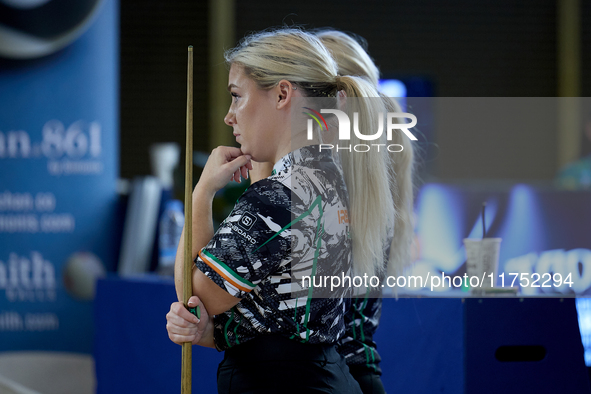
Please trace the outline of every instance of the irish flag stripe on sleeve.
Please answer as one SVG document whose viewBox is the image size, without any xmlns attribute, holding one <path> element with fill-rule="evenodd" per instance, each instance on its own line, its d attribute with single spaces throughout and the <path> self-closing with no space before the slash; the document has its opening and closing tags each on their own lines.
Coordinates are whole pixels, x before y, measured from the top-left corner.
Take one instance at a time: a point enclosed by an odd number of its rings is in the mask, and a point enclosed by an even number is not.
<svg viewBox="0 0 591 394">
<path fill-rule="evenodd" d="M 200 258 L 209 266 L 214 270 L 222 277 L 227 281 L 237 288 L 243 291 L 248 292 L 252 291 L 256 286 L 247 280 L 240 277 L 226 265 L 221 261 L 211 254 L 204 249 L 202 249 L 199 253 Z"/>
</svg>

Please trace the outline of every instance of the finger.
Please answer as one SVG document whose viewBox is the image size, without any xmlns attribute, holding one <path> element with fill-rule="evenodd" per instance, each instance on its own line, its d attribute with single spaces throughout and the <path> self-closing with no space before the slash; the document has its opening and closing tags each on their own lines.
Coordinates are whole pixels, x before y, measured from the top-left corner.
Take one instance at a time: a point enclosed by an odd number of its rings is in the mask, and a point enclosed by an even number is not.
<svg viewBox="0 0 591 394">
<path fill-rule="evenodd" d="M 171 313 L 181 318 L 190 322 L 197 323 L 198 323 L 199 319 L 186 309 L 184 305 L 182 303 L 178 302 L 173 304 L 173 306 L 171 306 L 171 311 L 168 313 Z M 168 319 L 168 314 L 167 317 Z"/>
<path fill-rule="evenodd" d="M 233 160 L 223 165 L 230 171 L 228 172 L 234 172 L 249 162 L 251 158 L 250 155 L 243 155 L 233 159 Z"/>
<path fill-rule="evenodd" d="M 205 310 L 204 306 L 200 300 L 197 296 L 191 296 L 188 301 L 187 303 L 189 311 L 191 314 L 197 317 L 197 322 L 198 324 L 201 320 L 201 312 Z"/>
<path fill-rule="evenodd" d="M 191 325 L 191 327 L 186 327 L 180 326 L 170 321 L 169 321 L 166 326 L 168 332 L 173 334 L 184 335 L 195 335 L 198 331 L 197 326 L 195 325 Z"/>
<path fill-rule="evenodd" d="M 194 307 L 200 305 L 201 305 L 201 303 L 200 299 L 196 296 L 191 296 L 188 301 L 187 304 L 189 307 Z"/>
<path fill-rule="evenodd" d="M 241 148 L 226 146 L 224 146 L 224 153 L 229 157 L 235 158 L 241 156 L 245 154 L 239 149 Z"/>
<path fill-rule="evenodd" d="M 175 324 L 169 320 L 166 325 L 167 332 L 170 339 L 174 342 L 180 344 L 184 342 L 191 342 L 195 339 L 198 334 L 198 330 L 197 330 L 196 326 L 189 328 L 180 327 Z"/>
<path fill-rule="evenodd" d="M 169 339 L 176 344 L 182 345 L 184 343 L 188 342 L 192 343 L 194 341 L 195 337 L 196 336 L 190 336 L 173 334 L 169 333 Z"/>
<path fill-rule="evenodd" d="M 248 156 L 242 156 L 239 158 L 237 158 L 231 163 L 236 165 L 233 169 L 235 170 L 234 173 L 234 180 L 237 182 L 241 182 L 243 178 L 244 179 L 248 179 L 248 171 L 247 164 L 251 161 L 245 158 Z"/>
<path fill-rule="evenodd" d="M 172 325 L 183 328 L 197 327 L 195 326 L 199 323 L 194 319 L 195 316 L 191 314 L 192 318 L 190 319 L 186 319 L 181 317 L 177 315 L 172 314 L 171 316 L 167 315 L 167 322 L 171 324 Z"/>
<path fill-rule="evenodd" d="M 212 151 L 208 159 L 206 166 L 208 165 L 211 167 L 220 167 L 235 160 L 238 157 L 242 156 L 243 154 L 238 148 L 222 146 L 219 146 Z"/>
<path fill-rule="evenodd" d="M 178 313 L 184 307 L 182 303 L 177 301 L 178 302 L 173 302 L 171 305 L 170 311 L 174 313 Z"/>
</svg>

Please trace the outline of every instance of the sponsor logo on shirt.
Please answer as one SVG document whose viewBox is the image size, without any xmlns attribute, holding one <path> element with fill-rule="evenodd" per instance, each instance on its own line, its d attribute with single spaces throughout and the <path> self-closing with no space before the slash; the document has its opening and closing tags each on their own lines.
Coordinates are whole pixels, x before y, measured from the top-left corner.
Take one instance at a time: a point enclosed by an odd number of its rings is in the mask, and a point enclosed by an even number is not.
<svg viewBox="0 0 591 394">
<path fill-rule="evenodd" d="M 256 221 L 257 219 L 255 216 L 247 212 L 245 212 L 239 220 L 238 222 L 239 226 L 243 228 L 245 230 L 250 230 Z"/>
<path fill-rule="evenodd" d="M 247 239 L 250 243 L 255 244 L 256 244 L 256 240 L 251 236 L 246 233 L 243 229 L 238 226 L 237 226 L 233 224 L 230 225 L 233 231 L 239 234 Z"/>
</svg>

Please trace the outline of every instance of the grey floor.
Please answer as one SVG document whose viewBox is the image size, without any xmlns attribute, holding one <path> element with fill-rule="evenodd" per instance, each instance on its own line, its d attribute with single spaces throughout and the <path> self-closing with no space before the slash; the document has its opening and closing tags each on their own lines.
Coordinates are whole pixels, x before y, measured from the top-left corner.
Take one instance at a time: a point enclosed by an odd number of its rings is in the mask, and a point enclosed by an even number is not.
<svg viewBox="0 0 591 394">
<path fill-rule="evenodd" d="M 94 362 L 91 356 L 67 353 L 45 352 L 1 352 L 0 357 L 0 394 L 94 394 L 96 386 L 94 370 Z"/>
</svg>

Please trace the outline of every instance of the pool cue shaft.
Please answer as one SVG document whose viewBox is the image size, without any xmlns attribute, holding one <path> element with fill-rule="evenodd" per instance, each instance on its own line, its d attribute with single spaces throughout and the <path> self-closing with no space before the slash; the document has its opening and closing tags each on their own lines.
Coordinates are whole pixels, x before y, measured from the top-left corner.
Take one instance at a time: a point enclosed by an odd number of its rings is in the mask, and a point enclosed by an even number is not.
<svg viewBox="0 0 591 394">
<path fill-rule="evenodd" d="M 183 271 L 183 301 L 186 307 L 188 307 L 188 301 L 192 294 L 192 187 L 193 153 L 193 47 L 189 45 L 188 50 L 187 90 L 186 131 L 186 152 L 185 175 L 185 229 Z M 181 394 L 191 394 L 192 388 L 192 343 L 186 341 L 182 346 Z"/>
</svg>

